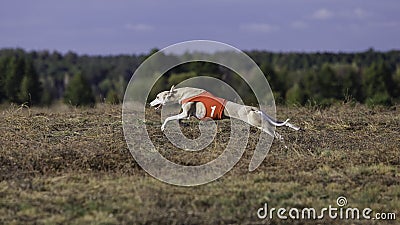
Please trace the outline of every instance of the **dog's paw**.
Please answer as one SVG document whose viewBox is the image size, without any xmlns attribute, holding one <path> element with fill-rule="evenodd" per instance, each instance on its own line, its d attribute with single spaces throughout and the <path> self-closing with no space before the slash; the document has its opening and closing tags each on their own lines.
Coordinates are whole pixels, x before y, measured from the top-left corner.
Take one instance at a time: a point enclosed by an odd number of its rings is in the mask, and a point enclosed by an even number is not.
<svg viewBox="0 0 400 225">
<path fill-rule="evenodd" d="M 297 131 L 300 130 L 300 127 L 294 125 L 290 123 L 288 123 L 284 124 L 288 127 L 293 129 Z"/>
<path fill-rule="evenodd" d="M 283 136 L 276 132 L 274 134 L 275 138 L 276 138 L 280 141 L 282 142 L 284 140 Z"/>
</svg>

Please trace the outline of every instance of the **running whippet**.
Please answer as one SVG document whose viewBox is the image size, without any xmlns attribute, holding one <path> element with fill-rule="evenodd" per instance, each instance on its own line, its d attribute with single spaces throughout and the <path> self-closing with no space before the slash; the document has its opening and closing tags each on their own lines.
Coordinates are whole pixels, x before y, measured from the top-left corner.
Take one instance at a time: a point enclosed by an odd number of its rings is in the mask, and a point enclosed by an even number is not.
<svg viewBox="0 0 400 225">
<path fill-rule="evenodd" d="M 289 119 L 283 122 L 275 120 L 265 113 L 255 107 L 238 104 L 221 98 L 216 97 L 203 89 L 189 87 L 175 88 L 172 86 L 170 90 L 159 93 L 156 97 L 150 104 L 153 107 L 159 108 L 168 103 L 180 103 L 183 111 L 179 114 L 166 118 L 161 127 L 162 132 L 164 130 L 167 123 L 172 120 L 176 120 L 187 119 L 193 116 L 199 119 L 205 119 L 210 118 L 216 120 L 232 117 L 243 121 L 262 130 L 272 136 L 282 139 L 280 135 L 271 129 L 272 126 L 286 126 L 298 131 L 300 128 L 288 122 Z"/>
</svg>

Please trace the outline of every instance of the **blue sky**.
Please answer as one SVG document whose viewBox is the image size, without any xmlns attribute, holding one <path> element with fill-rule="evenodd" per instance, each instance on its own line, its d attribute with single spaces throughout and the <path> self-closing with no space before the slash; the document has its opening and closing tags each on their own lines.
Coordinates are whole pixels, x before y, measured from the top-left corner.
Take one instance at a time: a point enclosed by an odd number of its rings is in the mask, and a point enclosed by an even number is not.
<svg viewBox="0 0 400 225">
<path fill-rule="evenodd" d="M 55 50 L 63 52 L 72 51 L 82 54 L 94 54 L 147 53 L 153 48 L 162 48 L 178 42 L 197 39 L 209 39 L 227 43 L 243 50 L 296 51 L 346 51 L 363 51 L 371 47 L 378 50 L 400 49 L 400 0 L 224 0 L 158 0 L 133 0 L 34 0 L 30 1 L 18 0 L 0 0 L 0 48 L 9 47 L 19 47 L 29 50 Z"/>
</svg>

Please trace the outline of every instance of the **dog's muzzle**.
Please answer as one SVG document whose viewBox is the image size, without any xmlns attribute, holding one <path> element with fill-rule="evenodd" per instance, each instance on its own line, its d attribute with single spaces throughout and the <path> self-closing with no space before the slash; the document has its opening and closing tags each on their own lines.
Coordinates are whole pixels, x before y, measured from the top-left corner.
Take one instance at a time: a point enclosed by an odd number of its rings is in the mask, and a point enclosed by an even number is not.
<svg viewBox="0 0 400 225">
<path fill-rule="evenodd" d="M 157 99 L 153 100 L 151 103 L 150 101 L 150 106 L 155 107 L 156 111 L 157 110 L 162 107 L 163 104 L 164 106 L 163 102 Z"/>
</svg>

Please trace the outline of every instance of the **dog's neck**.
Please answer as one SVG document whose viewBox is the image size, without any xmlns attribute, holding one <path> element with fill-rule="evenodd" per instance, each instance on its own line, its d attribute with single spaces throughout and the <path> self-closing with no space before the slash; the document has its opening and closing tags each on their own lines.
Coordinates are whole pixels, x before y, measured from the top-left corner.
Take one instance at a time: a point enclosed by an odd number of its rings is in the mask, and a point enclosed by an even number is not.
<svg viewBox="0 0 400 225">
<path fill-rule="evenodd" d="M 173 91 L 176 91 L 172 97 L 172 102 L 181 103 L 181 101 L 187 98 L 189 98 L 198 95 L 206 90 L 203 89 L 187 87 L 182 87 L 184 88 L 177 88 Z"/>
</svg>

